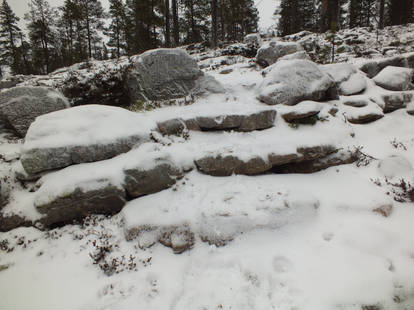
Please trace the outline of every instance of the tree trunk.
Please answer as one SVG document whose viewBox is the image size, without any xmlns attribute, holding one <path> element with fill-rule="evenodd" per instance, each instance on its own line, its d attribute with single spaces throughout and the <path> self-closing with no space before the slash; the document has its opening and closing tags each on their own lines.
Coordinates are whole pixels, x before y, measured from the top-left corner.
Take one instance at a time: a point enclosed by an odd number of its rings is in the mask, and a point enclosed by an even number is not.
<svg viewBox="0 0 414 310">
<path fill-rule="evenodd" d="M 385 24 L 384 20 L 385 10 L 385 0 L 380 0 L 380 4 L 379 17 L 379 28 L 382 29 L 384 28 L 384 24 Z"/>
<path fill-rule="evenodd" d="M 179 46 L 180 42 L 179 35 L 179 26 L 178 13 L 177 0 L 172 0 L 173 21 L 173 30 L 174 46 Z"/>
<path fill-rule="evenodd" d="M 218 30 L 217 19 L 217 0 L 212 0 L 212 44 L 213 48 L 216 48 L 218 39 L 217 40 L 218 35 L 217 34 Z"/>
<path fill-rule="evenodd" d="M 169 0 L 165 0 L 165 45 L 167 48 L 171 47 L 171 43 L 170 26 L 170 7 Z"/>
</svg>

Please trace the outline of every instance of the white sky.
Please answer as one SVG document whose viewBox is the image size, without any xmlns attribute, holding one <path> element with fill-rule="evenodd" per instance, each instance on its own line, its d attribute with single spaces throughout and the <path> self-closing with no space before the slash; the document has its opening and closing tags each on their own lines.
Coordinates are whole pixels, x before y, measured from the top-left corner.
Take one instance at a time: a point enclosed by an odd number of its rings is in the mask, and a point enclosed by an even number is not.
<svg viewBox="0 0 414 310">
<path fill-rule="evenodd" d="M 272 18 L 274 12 L 276 8 L 280 1 L 281 0 L 255 0 L 259 13 L 260 18 L 259 25 L 261 29 L 266 29 L 271 26 L 274 22 Z M 28 10 L 28 4 L 30 0 L 8 0 L 9 4 L 18 17 L 20 17 L 20 27 L 24 28 L 25 21 L 23 19 L 24 15 Z M 63 4 L 64 0 L 49 0 L 50 6 L 60 6 Z M 100 0 L 105 8 L 109 8 L 108 0 Z"/>
</svg>

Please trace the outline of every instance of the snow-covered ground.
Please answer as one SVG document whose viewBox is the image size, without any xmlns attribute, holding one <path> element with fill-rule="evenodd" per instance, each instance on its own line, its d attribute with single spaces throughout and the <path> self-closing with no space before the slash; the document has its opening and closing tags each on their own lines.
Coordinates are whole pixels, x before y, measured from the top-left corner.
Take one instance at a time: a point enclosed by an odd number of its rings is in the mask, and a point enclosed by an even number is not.
<svg viewBox="0 0 414 310">
<path fill-rule="evenodd" d="M 228 74 L 219 74 L 223 68 L 207 67 L 206 71 L 222 82 L 227 91 L 226 95 L 212 95 L 186 107 L 167 107 L 144 113 L 147 128 L 151 128 L 156 121 L 177 117 L 190 117 L 220 113 L 245 113 L 274 108 L 278 112 L 275 127 L 267 130 L 247 133 L 233 132 L 189 132 L 189 139 L 177 138 L 173 141 L 162 141 L 159 154 L 169 154 L 187 164 L 202 152 L 234 153 L 246 159 L 253 155 L 262 155 L 298 145 L 333 144 L 345 147 L 360 147 L 362 154 L 360 160 L 353 164 L 339 166 L 311 174 L 270 174 L 254 176 L 211 177 L 193 170 L 167 190 L 130 201 L 119 214 L 110 218 L 95 216 L 86 220 L 82 225 L 71 225 L 43 232 L 33 228 L 20 228 L 0 234 L 0 310 L 73 310 L 180 309 L 331 310 L 414 310 L 414 197 L 409 197 L 414 183 L 414 116 L 408 114 L 406 109 L 397 110 L 370 124 L 352 125 L 344 120 L 356 111 L 378 110 L 379 106 L 373 103 L 366 107 L 352 109 L 335 100 L 317 105 L 326 119 L 314 125 L 289 126 L 280 117 L 288 107 L 269 107 L 257 102 L 256 91 L 262 79 L 260 71 L 249 66 L 248 59 L 241 59 L 225 68 L 234 70 Z M 17 207 L 28 216 L 36 217 L 31 202 L 38 196 L 51 197 L 73 183 L 74 174 L 80 181 L 114 171 L 120 166 L 140 160 L 142 149 L 138 148 L 108 161 L 74 166 L 46 175 L 41 181 L 49 184 L 49 193 L 40 188 L 35 194 L 21 187 L 14 190 L 9 208 Z M 143 239 L 126 240 L 129 230 L 143 225 L 189 227 L 195 230 L 193 249 L 175 255 L 171 248 Z M 3 136 L 0 151 L 8 162 L 19 155 L 22 149 L 21 141 L 7 142 Z M 95 135 L 94 129 L 116 135 L 109 129 L 96 126 L 70 136 L 71 140 L 102 138 Z M 388 92 L 377 87 L 370 81 L 363 97 L 377 99 Z M 136 118 L 125 112 L 114 116 L 124 121 L 123 126 L 136 130 L 134 122 Z M 8 163 L 2 160 L 0 174 L 6 179 L 19 162 Z M 208 243 L 215 235 L 227 240 L 226 246 L 218 246 Z M 339 109 L 335 118 L 326 112 L 334 107 Z M 55 144 L 68 139 L 62 137 L 48 142 Z M 59 124 L 50 121 L 51 129 L 59 128 Z M 221 60 L 213 58 L 205 60 L 205 64 Z M 79 129 L 83 121 L 79 116 Z"/>
</svg>

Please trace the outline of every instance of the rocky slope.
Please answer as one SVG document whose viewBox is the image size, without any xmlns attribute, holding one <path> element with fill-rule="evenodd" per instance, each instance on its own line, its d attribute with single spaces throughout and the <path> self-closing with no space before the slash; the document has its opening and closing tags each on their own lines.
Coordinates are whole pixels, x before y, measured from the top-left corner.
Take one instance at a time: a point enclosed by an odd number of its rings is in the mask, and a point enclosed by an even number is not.
<svg viewBox="0 0 414 310">
<path fill-rule="evenodd" d="M 193 59 L 183 50 L 155 50 L 128 59 L 77 65 L 59 70 L 46 77 L 27 77 L 19 86 L 0 92 L 0 112 L 3 120 L 1 152 L 0 279 L 0 307 L 6 309 L 107 309 L 128 309 L 136 307 L 148 309 L 389 309 L 408 310 L 414 303 L 414 262 L 412 254 L 414 206 L 414 118 L 413 57 L 409 45 L 412 26 L 387 28 L 383 34 L 387 39 L 397 35 L 405 48 L 392 57 L 358 58 L 358 54 L 345 51 L 342 55 L 348 62 L 329 64 L 313 63 L 315 57 L 303 42 L 326 42 L 326 35 L 298 34 L 282 40 L 298 40 L 293 44 L 251 35 L 245 41 L 212 52 L 201 45 L 186 46 Z M 18 110 L 26 101 L 32 103 L 26 118 L 29 131 L 18 131 L 10 108 Z M 360 47 L 365 49 L 375 35 L 363 28 L 338 34 L 343 40 L 361 38 Z M 46 111 L 34 100 L 54 100 L 53 109 Z M 72 107 L 58 105 L 64 95 Z M 32 90 L 43 90 L 38 97 Z"/>
</svg>

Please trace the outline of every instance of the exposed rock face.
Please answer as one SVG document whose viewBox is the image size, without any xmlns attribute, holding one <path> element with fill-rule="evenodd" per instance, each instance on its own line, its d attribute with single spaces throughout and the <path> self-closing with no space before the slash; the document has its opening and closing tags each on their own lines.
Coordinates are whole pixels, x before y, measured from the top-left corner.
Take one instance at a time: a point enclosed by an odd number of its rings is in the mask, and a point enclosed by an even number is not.
<svg viewBox="0 0 414 310">
<path fill-rule="evenodd" d="M 291 60 L 298 59 L 307 60 L 311 60 L 311 59 L 307 53 L 305 52 L 307 51 L 300 51 L 295 53 L 286 55 L 280 58 L 279 60 Z"/>
<path fill-rule="evenodd" d="M 89 190 L 77 187 L 66 195 L 58 198 L 52 201 L 36 201 L 35 204 L 36 209 L 45 216 L 39 221 L 44 225 L 48 227 L 62 223 L 68 223 L 74 220 L 80 219 L 92 214 L 101 214 L 110 215 L 119 212 L 126 203 L 124 190 L 118 188 L 112 185 L 107 180 L 100 180 L 101 186 L 96 189 L 92 186 Z"/>
<path fill-rule="evenodd" d="M 216 176 L 229 176 L 233 174 L 233 173 L 238 174 L 253 175 L 263 173 L 271 169 L 272 165 L 268 162 L 259 157 L 253 158 L 247 161 L 243 161 L 235 156 L 230 155 L 224 156 L 218 155 L 220 156 L 208 156 L 195 161 L 197 168 L 202 172 L 209 175 Z"/>
<path fill-rule="evenodd" d="M 366 80 L 362 74 L 358 72 L 357 68 L 351 64 L 343 63 L 338 64 L 332 64 L 321 66 L 322 70 L 330 75 L 334 79 L 339 91 L 339 95 L 352 95 L 357 94 L 365 90 L 367 86 Z"/>
<path fill-rule="evenodd" d="M 383 99 L 385 104 L 383 108 L 384 113 L 389 113 L 399 109 L 405 108 L 410 101 L 411 101 L 413 97 L 413 93 L 408 93 L 403 92 L 399 93 L 392 93 L 385 95 L 382 96 Z"/>
<path fill-rule="evenodd" d="M 133 197 L 137 197 L 158 192 L 170 187 L 176 183 L 177 178 L 181 178 L 183 175 L 182 171 L 172 163 L 166 160 L 158 160 L 153 167 L 147 169 L 140 167 L 133 169 L 129 169 L 125 170 L 125 188 L 129 196 Z"/>
<path fill-rule="evenodd" d="M 208 175 L 217 176 L 229 176 L 233 174 L 252 175 L 256 175 L 264 173 L 280 166 L 282 167 L 287 164 L 295 163 L 295 168 L 297 163 L 312 161 L 323 158 L 335 152 L 337 150 L 332 146 L 317 146 L 313 147 L 301 147 L 297 149 L 297 153 L 293 154 L 269 154 L 266 159 L 259 157 L 254 157 L 246 161 L 241 159 L 234 155 L 229 155 L 207 156 L 195 161 L 198 170 Z M 323 165 L 320 170 L 325 169 L 322 167 L 329 167 L 336 164 L 336 161 L 332 160 Z M 318 164 L 312 162 L 312 166 L 316 166 Z M 337 164 L 341 164 L 339 160 Z"/>
<path fill-rule="evenodd" d="M 276 63 L 278 59 L 284 56 L 298 52 L 304 50 L 299 44 L 292 42 L 279 42 L 273 41 L 268 44 L 261 47 L 257 52 L 256 58 L 259 64 L 265 67 Z"/>
<path fill-rule="evenodd" d="M 389 90 L 396 91 L 403 91 L 413 89 L 413 85 L 412 83 L 414 75 L 414 70 L 409 68 L 393 67 L 395 66 L 388 66 L 382 70 L 379 74 L 374 77 L 374 82 L 379 86 Z"/>
<path fill-rule="evenodd" d="M 190 57 L 183 49 L 158 49 L 146 52 L 137 57 L 131 68 L 127 70 L 125 81 L 132 104 L 138 100 L 144 101 L 149 100 L 165 100 L 183 97 L 187 96 L 195 88 L 197 79 L 201 78 L 204 74 L 199 68 L 195 60 Z"/>
<path fill-rule="evenodd" d="M 69 104 L 66 98 L 60 93 L 52 89 L 43 87 L 14 87 L 0 93 L 0 117 L 6 121 L 16 132 L 19 136 L 24 137 L 31 124 L 38 116 L 55 111 L 68 108 Z"/>
<path fill-rule="evenodd" d="M 357 159 L 355 152 L 345 151 L 341 151 L 339 152 L 332 153 L 324 157 L 310 159 L 299 162 L 294 163 L 290 163 L 285 165 L 274 167 L 273 172 L 278 173 L 314 173 L 331 167 L 340 165 L 354 163 Z"/>
<path fill-rule="evenodd" d="M 9 216 L 2 214 L 1 209 L 0 212 L 0 232 L 6 232 L 19 227 L 30 226 L 33 224 L 29 221 L 17 215 L 13 215 Z"/>
<path fill-rule="evenodd" d="M 264 70 L 265 77 L 258 90 L 258 99 L 263 102 L 270 105 L 282 104 L 289 105 L 294 105 L 305 100 L 312 100 L 317 101 L 334 99 L 338 98 L 336 86 L 334 80 L 327 74 L 321 71 L 317 65 L 307 60 L 292 60 L 288 61 L 281 61 Z"/>
<path fill-rule="evenodd" d="M 267 110 L 259 112 L 243 115 L 229 115 L 207 116 L 202 116 L 186 120 L 180 119 L 173 119 L 158 123 L 158 127 L 161 133 L 165 135 L 178 135 L 186 129 L 191 130 L 199 130 L 203 131 L 216 130 L 231 130 L 247 132 L 249 131 L 266 129 L 272 127 L 274 123 L 276 115 L 276 111 L 272 110 Z"/>
<path fill-rule="evenodd" d="M 384 117 L 383 113 L 374 111 L 370 111 L 372 112 L 362 113 L 361 113 L 357 115 L 349 116 L 347 117 L 347 121 L 348 121 L 353 124 L 367 124 L 375 121 L 380 119 Z"/>
</svg>

